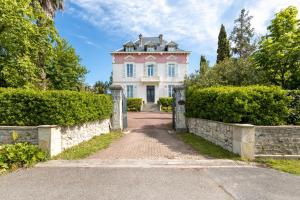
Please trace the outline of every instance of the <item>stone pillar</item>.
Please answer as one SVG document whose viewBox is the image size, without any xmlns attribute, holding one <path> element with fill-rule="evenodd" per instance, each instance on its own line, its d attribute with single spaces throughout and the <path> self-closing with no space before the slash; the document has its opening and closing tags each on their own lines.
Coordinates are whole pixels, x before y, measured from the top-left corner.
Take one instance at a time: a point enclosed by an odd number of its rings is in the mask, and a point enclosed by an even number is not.
<svg viewBox="0 0 300 200">
<path fill-rule="evenodd" d="M 234 124 L 233 129 L 233 152 L 240 155 L 243 158 L 249 160 L 253 160 L 255 157 L 255 127 L 254 125 L 246 124 Z"/>
<path fill-rule="evenodd" d="M 174 86 L 174 90 L 175 102 L 175 128 L 176 132 L 186 132 L 187 130 L 186 120 L 185 115 L 185 86 L 183 85 L 179 85 L 181 86 Z"/>
<path fill-rule="evenodd" d="M 47 152 L 48 152 L 50 157 L 54 156 L 62 152 L 62 143 L 61 136 L 60 127 L 59 127 L 55 125 L 43 125 L 37 127 L 38 129 L 38 144 L 41 149 L 46 151 Z"/>
<path fill-rule="evenodd" d="M 111 121 L 112 126 L 112 130 L 121 130 L 123 129 L 123 125 L 122 100 L 123 90 L 122 86 L 118 85 L 113 85 L 111 86 L 110 87 L 111 92 L 113 99 L 113 113 Z"/>
</svg>

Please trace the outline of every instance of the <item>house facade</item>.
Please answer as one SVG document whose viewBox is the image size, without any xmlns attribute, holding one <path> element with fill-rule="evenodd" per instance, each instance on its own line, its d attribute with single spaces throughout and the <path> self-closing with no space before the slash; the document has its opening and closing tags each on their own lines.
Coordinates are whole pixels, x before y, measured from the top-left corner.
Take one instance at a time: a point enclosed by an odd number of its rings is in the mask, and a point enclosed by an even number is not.
<svg viewBox="0 0 300 200">
<path fill-rule="evenodd" d="M 188 72 L 188 59 L 190 52 L 182 50 L 178 46 L 178 44 L 172 41 L 169 42 L 163 39 L 163 35 L 160 34 L 158 37 L 143 37 L 141 34 L 136 41 L 130 41 L 125 43 L 122 48 L 111 53 L 112 57 L 113 73 L 113 84 L 120 85 L 124 88 L 125 95 L 129 98 L 142 98 L 145 103 L 156 103 L 160 97 L 172 97 L 173 86 L 183 84 L 184 79 Z"/>
</svg>

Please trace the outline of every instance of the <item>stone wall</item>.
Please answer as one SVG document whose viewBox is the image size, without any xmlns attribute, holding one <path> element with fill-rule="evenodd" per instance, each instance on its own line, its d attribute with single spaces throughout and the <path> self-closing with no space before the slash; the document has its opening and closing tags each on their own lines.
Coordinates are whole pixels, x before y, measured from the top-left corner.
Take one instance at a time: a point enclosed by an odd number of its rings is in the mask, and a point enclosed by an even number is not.
<svg viewBox="0 0 300 200">
<path fill-rule="evenodd" d="M 233 147 L 233 125 L 220 122 L 196 118 L 188 118 L 187 120 L 187 124 L 189 131 L 190 132 L 202 137 L 203 138 L 209 141 L 222 147 L 227 150 L 232 151 Z"/>
<path fill-rule="evenodd" d="M 255 143 L 256 149 L 255 153 L 258 155 L 300 155 L 300 126 L 256 126 L 255 129 Z"/>
<path fill-rule="evenodd" d="M 95 136 L 105 133 L 109 133 L 109 129 L 110 121 L 109 119 L 105 119 L 105 120 L 93 122 L 86 123 L 82 125 L 73 126 L 69 127 L 62 127 L 60 128 L 61 136 L 61 140 L 62 146 L 61 146 L 63 150 L 78 144 L 81 142 L 88 140 Z"/>
<path fill-rule="evenodd" d="M 0 126 L 0 144 L 8 144 L 13 143 L 12 136 L 13 131 L 17 132 L 19 136 L 17 142 L 27 142 L 38 145 L 42 149 L 48 152 L 50 156 L 54 156 L 58 154 L 67 148 L 71 147 L 80 143 L 81 142 L 91 139 L 92 137 L 110 132 L 110 120 L 105 118 L 104 120 L 92 122 L 85 123 L 81 125 L 62 127 L 54 125 L 28 126 Z"/>
<path fill-rule="evenodd" d="M 0 126 L 0 144 L 9 144 L 13 143 L 12 135 L 13 131 L 17 133 L 19 137 L 18 136 L 17 142 L 27 142 L 38 145 L 38 130 L 36 126 Z"/>
</svg>

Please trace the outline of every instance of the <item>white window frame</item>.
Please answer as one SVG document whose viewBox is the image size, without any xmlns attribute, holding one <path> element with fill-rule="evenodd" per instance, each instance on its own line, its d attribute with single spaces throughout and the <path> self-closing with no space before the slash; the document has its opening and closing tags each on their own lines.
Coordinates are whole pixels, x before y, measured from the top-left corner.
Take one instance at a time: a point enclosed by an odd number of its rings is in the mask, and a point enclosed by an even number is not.
<svg viewBox="0 0 300 200">
<path fill-rule="evenodd" d="M 134 91 L 134 86 L 132 85 L 128 85 L 127 84 L 126 89 L 127 98 L 133 98 L 134 94 L 132 93 L 134 93 L 133 89 Z"/>
<path fill-rule="evenodd" d="M 172 97 L 173 93 L 173 91 L 174 85 L 168 85 L 168 97 Z"/>
<path fill-rule="evenodd" d="M 169 77 L 173 77 L 171 78 L 176 77 L 176 63 L 167 63 L 167 76 Z M 170 70 L 171 65 L 170 67 L 171 64 L 173 68 L 173 69 Z"/>
<path fill-rule="evenodd" d="M 153 46 L 148 46 L 147 48 L 147 52 L 154 52 L 155 51 L 155 47 Z"/>
<path fill-rule="evenodd" d="M 126 68 L 126 77 L 132 78 L 133 76 L 134 78 L 134 64 L 132 63 L 127 63 L 125 64 Z M 132 70 L 128 70 L 129 65 L 130 66 L 132 67 Z"/>
<path fill-rule="evenodd" d="M 134 51 L 134 47 L 128 46 L 126 48 L 125 46 L 126 52 L 133 52 Z"/>
<path fill-rule="evenodd" d="M 155 65 L 153 63 L 149 63 L 148 65 L 147 63 L 147 76 L 149 77 L 153 77 L 154 75 Z M 150 66 L 152 69 L 153 70 L 150 70 Z"/>
<path fill-rule="evenodd" d="M 169 47 L 168 46 L 168 51 L 171 52 L 175 52 L 176 48 L 173 46 Z"/>
</svg>

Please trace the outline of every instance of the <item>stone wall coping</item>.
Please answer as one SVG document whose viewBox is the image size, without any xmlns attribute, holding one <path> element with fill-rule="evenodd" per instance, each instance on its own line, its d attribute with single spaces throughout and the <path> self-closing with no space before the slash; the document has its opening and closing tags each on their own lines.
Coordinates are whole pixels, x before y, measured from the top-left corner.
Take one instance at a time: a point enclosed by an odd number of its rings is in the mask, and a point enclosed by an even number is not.
<svg viewBox="0 0 300 200">
<path fill-rule="evenodd" d="M 123 90 L 123 87 L 120 85 L 112 85 L 108 88 L 111 90 Z"/>
<path fill-rule="evenodd" d="M 237 127 L 242 127 L 242 128 L 252 128 L 256 126 L 251 124 L 237 124 L 237 123 L 231 124 L 232 125 Z M 230 123 L 229 123 L 230 124 Z"/>
<path fill-rule="evenodd" d="M 37 126 L 37 128 L 55 128 L 60 126 L 57 125 L 39 125 L 41 126 Z"/>
<path fill-rule="evenodd" d="M 0 126 L 0 131 L 2 129 L 3 130 L 7 130 L 14 129 L 18 130 L 19 129 L 35 129 L 38 127 L 36 126 Z"/>
<path fill-rule="evenodd" d="M 300 126 L 298 125 L 280 125 L 276 126 L 254 126 L 257 128 L 300 128 Z"/>
<path fill-rule="evenodd" d="M 242 124 L 232 123 L 228 123 L 217 121 L 206 119 L 199 118 L 195 118 L 191 117 L 193 118 L 187 118 L 190 119 L 197 119 L 213 123 L 215 123 L 231 126 L 242 127 L 247 128 L 247 127 L 251 128 L 256 126 L 255 125 L 249 124 Z"/>
</svg>

